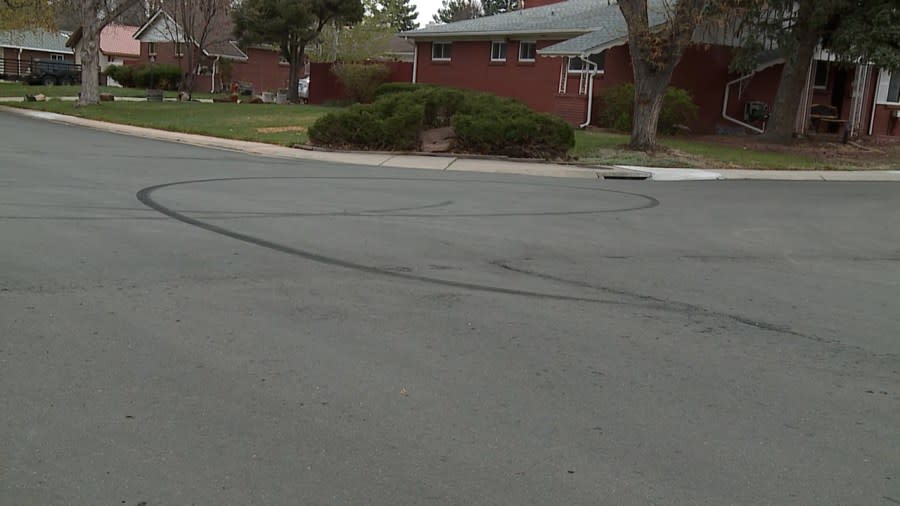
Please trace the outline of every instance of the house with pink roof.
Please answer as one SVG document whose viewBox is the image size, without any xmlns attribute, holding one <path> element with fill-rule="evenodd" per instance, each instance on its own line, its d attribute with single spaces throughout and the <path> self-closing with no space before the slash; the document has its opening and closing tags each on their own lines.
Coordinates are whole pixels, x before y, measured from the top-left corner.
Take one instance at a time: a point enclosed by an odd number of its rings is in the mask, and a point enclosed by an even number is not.
<svg viewBox="0 0 900 506">
<path fill-rule="evenodd" d="M 126 25 L 110 24 L 102 29 L 100 39 L 100 70 L 103 75 L 107 67 L 111 65 L 124 65 L 127 60 L 133 60 L 139 57 L 141 53 L 140 41 L 133 39 L 139 27 Z M 70 36 L 66 46 L 74 48 L 76 63 L 81 63 L 81 53 L 82 32 L 80 28 Z M 120 86 L 112 78 L 106 77 L 106 84 L 112 86 Z"/>
</svg>

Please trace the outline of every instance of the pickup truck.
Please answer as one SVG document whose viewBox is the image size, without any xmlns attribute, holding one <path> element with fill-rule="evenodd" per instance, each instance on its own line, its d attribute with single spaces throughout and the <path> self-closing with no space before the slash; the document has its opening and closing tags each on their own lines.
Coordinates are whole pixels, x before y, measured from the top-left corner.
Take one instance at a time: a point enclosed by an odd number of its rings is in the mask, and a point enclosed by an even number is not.
<svg viewBox="0 0 900 506">
<path fill-rule="evenodd" d="M 31 61 L 30 71 L 23 79 L 29 84 L 41 84 L 46 86 L 61 85 L 69 85 L 81 82 L 81 65 L 66 61 L 46 60 L 36 59 Z"/>
</svg>

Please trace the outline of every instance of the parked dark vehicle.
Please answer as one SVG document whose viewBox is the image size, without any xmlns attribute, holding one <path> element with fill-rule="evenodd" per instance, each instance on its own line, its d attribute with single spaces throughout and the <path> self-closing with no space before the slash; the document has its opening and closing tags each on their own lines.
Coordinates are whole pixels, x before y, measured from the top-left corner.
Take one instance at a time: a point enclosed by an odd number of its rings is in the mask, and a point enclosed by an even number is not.
<svg viewBox="0 0 900 506">
<path fill-rule="evenodd" d="M 44 60 L 36 59 L 31 61 L 30 71 L 23 79 L 29 84 L 39 84 L 47 86 L 58 85 L 70 85 L 81 82 L 81 65 L 66 61 Z"/>
</svg>

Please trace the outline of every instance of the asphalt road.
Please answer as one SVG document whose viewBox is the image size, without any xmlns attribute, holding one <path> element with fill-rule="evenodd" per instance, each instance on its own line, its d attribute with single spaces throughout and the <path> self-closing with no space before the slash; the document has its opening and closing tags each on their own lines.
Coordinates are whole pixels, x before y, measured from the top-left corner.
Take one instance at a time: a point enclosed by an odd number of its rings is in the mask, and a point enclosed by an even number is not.
<svg viewBox="0 0 900 506">
<path fill-rule="evenodd" d="M 344 166 L 261 158 L 84 130 L 0 114 L 0 505 L 455 504 L 566 505 L 627 504 L 900 504 L 900 185 L 883 183 L 715 182 L 689 183 L 613 182 Z"/>
</svg>

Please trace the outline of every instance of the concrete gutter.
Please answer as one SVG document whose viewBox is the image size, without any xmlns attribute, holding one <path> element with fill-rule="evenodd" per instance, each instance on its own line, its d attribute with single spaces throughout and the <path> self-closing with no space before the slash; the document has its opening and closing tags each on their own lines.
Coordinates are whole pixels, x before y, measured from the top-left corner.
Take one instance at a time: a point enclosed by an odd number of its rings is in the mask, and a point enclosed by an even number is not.
<svg viewBox="0 0 900 506">
<path fill-rule="evenodd" d="M 686 181 L 709 180 L 783 180 L 806 181 L 895 181 L 900 182 L 900 166 L 895 170 L 763 170 L 737 169 L 722 169 L 708 170 L 684 168 L 665 168 L 616 165 L 614 168 L 636 172 L 641 172 L 648 175 L 648 179 L 656 181 Z"/>
<path fill-rule="evenodd" d="M 69 125 L 86 127 L 108 132 L 216 149 L 220 149 L 281 159 L 304 160 L 385 167 L 528 175 L 534 176 L 601 179 L 606 175 L 629 175 L 645 177 L 641 174 L 633 174 L 628 170 L 603 167 L 595 168 L 549 163 L 446 156 L 356 152 L 341 152 L 292 148 L 262 143 L 227 139 L 98 121 L 54 113 L 0 106 L 0 111 Z"/>
</svg>

